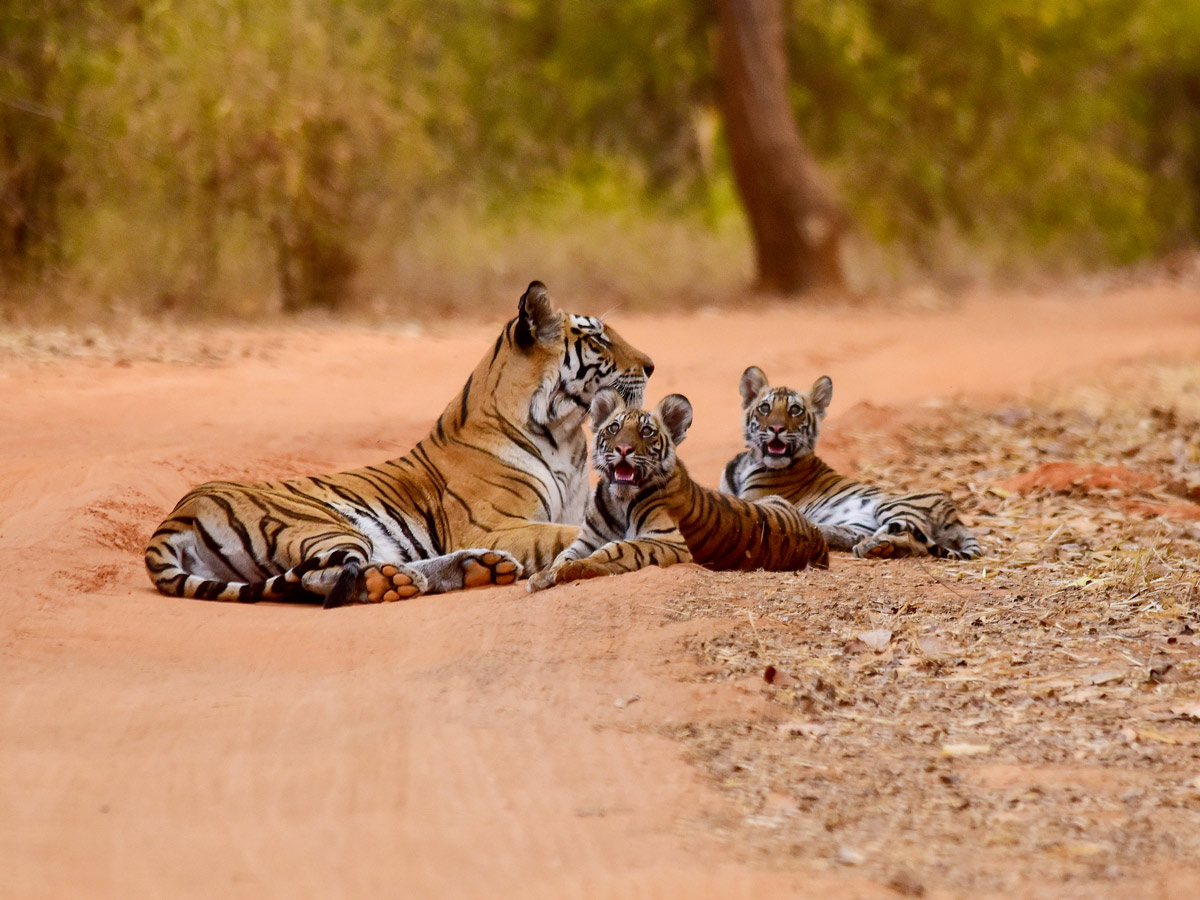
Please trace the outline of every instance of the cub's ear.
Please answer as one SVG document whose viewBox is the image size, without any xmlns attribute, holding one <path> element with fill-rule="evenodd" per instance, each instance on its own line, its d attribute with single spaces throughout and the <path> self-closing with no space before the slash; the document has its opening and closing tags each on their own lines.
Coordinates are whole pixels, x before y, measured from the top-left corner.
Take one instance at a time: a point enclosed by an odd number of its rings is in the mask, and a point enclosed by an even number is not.
<svg viewBox="0 0 1200 900">
<path fill-rule="evenodd" d="M 538 281 L 533 281 L 519 300 L 515 337 L 519 349 L 527 350 L 538 344 L 550 346 L 562 341 L 563 313 L 555 308 L 548 296 L 545 285 Z"/>
<path fill-rule="evenodd" d="M 598 428 L 614 415 L 626 409 L 626 404 L 619 392 L 611 388 L 605 388 L 598 392 L 593 399 L 590 408 L 591 421 L 594 429 Z"/>
<path fill-rule="evenodd" d="M 814 382 L 810 391 L 810 398 L 812 406 L 819 419 L 823 419 L 832 399 L 833 387 L 831 378 L 827 376 L 821 376 Z"/>
<path fill-rule="evenodd" d="M 680 394 L 670 394 L 662 399 L 657 406 L 655 411 L 665 426 L 674 444 L 678 445 L 683 441 L 693 420 L 693 410 L 692 406 L 686 397 Z"/>
<path fill-rule="evenodd" d="M 762 392 L 768 388 L 769 384 L 765 375 L 762 370 L 755 366 L 750 366 L 742 374 L 739 385 L 743 409 L 748 408 L 758 396 Z"/>
</svg>

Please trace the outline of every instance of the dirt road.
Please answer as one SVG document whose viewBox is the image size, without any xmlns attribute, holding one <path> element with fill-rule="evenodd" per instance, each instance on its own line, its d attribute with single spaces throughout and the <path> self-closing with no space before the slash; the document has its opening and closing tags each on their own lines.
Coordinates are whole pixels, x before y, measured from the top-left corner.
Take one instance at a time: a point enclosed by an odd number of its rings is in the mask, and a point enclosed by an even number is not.
<svg viewBox="0 0 1200 900">
<path fill-rule="evenodd" d="M 211 478 L 266 478 L 342 468 L 398 455 L 419 438 L 490 344 L 499 322 L 413 334 L 356 328 L 173 332 L 156 338 L 194 363 L 146 361 L 136 348 L 67 361 L 0 360 L 0 846 L 0 895 L 13 898 L 248 897 L 580 898 L 895 897 L 898 890 L 844 867 L 752 862 L 718 828 L 727 801 L 670 736 L 678 727 L 773 715 L 761 690 L 744 681 L 706 682 L 693 677 L 700 664 L 681 648 L 711 626 L 664 617 L 655 599 L 700 577 L 690 568 L 651 571 L 528 596 L 521 585 L 335 612 L 268 604 L 246 607 L 167 599 L 151 591 L 140 553 L 155 525 L 190 485 Z M 1093 297 L 972 299 L 952 310 L 927 313 L 779 308 L 684 318 L 611 315 L 610 322 L 657 362 L 649 399 L 680 390 L 694 403 L 697 420 L 682 454 L 694 474 L 711 484 L 739 443 L 737 379 L 748 363 L 798 387 L 827 372 L 836 382 L 826 447 L 838 462 L 839 436 L 862 421 L 899 419 L 928 402 L 958 397 L 981 403 L 1131 359 L 1200 356 L 1200 297 L 1176 289 L 1140 289 Z"/>
</svg>

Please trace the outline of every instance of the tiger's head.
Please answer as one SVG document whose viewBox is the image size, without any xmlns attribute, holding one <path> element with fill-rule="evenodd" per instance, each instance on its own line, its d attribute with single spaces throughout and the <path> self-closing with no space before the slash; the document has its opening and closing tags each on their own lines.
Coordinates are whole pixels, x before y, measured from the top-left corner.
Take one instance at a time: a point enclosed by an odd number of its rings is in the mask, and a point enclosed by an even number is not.
<svg viewBox="0 0 1200 900">
<path fill-rule="evenodd" d="M 832 380 L 827 376 L 822 376 L 815 381 L 807 394 L 784 387 L 771 388 L 762 369 L 752 366 L 745 370 L 739 384 L 744 415 L 744 433 L 746 445 L 757 460 L 770 469 L 786 468 L 796 461 L 813 456 L 818 438 L 819 424 L 824 418 L 832 397 Z"/>
<path fill-rule="evenodd" d="M 585 413 L 599 391 L 612 387 L 629 403 L 640 405 L 647 380 L 654 370 L 653 360 L 627 342 L 600 318 L 564 313 L 553 305 L 543 284 L 536 281 L 531 283 L 519 302 L 518 313 L 506 330 L 519 352 L 540 361 L 542 381 L 534 395 L 530 416 L 539 424 L 545 425 L 562 420 L 574 412 Z"/>
<path fill-rule="evenodd" d="M 619 499 L 628 500 L 645 486 L 664 484 L 674 471 L 676 464 L 675 447 L 683 441 L 692 422 L 693 410 L 687 398 L 679 394 L 667 395 L 651 412 L 627 403 L 616 390 L 606 389 L 597 394 L 591 405 L 591 419 L 594 431 L 593 465 L 598 474 L 610 483 Z"/>
</svg>

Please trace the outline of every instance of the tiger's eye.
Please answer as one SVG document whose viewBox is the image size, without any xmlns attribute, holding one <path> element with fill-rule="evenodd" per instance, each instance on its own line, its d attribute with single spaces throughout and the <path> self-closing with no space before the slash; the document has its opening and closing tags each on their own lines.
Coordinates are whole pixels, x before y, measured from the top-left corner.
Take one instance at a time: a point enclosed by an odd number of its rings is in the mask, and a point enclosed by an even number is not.
<svg viewBox="0 0 1200 900">
<path fill-rule="evenodd" d="M 641 436 L 645 438 L 649 438 L 654 436 L 655 432 L 654 428 L 648 425 L 644 425 L 640 431 Z"/>
<path fill-rule="evenodd" d="M 771 410 L 771 406 L 769 402 L 764 402 L 758 406 L 758 412 L 763 415 L 769 414 Z"/>
<path fill-rule="evenodd" d="M 802 408 L 798 405 L 794 404 L 789 407 L 788 413 L 793 417 L 798 416 L 803 412 Z"/>
<path fill-rule="evenodd" d="M 620 428 L 620 423 L 617 421 L 613 421 L 607 428 L 608 433 L 614 435 L 618 432 Z"/>
</svg>

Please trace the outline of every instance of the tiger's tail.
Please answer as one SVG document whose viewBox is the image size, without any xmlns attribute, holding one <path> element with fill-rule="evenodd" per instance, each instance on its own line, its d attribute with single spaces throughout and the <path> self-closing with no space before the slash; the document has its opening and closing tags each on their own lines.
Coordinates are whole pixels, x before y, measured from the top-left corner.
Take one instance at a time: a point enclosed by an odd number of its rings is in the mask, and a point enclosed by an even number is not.
<svg viewBox="0 0 1200 900">
<path fill-rule="evenodd" d="M 306 560 L 299 565 L 259 582 L 239 582 L 218 580 L 190 573 L 184 569 L 180 550 L 172 539 L 174 533 L 163 530 L 156 534 L 147 548 L 145 562 L 150 579 L 159 592 L 168 596 L 228 602 L 254 603 L 264 600 L 299 600 L 315 596 L 303 587 L 303 575 L 320 565 L 316 559 Z"/>
</svg>

